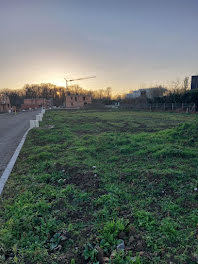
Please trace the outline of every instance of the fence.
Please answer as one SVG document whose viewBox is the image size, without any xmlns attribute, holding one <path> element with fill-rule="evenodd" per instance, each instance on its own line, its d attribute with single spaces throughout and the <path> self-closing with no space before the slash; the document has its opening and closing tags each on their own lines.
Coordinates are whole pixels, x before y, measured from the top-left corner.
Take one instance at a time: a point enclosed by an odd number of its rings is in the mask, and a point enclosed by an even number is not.
<svg viewBox="0 0 198 264">
<path fill-rule="evenodd" d="M 198 108 L 196 104 L 194 103 L 189 104 L 185 103 L 155 103 L 151 104 L 121 104 L 120 107 L 122 109 L 128 109 L 139 110 L 156 111 L 167 111 L 184 112 L 194 112 L 198 111 Z"/>
</svg>

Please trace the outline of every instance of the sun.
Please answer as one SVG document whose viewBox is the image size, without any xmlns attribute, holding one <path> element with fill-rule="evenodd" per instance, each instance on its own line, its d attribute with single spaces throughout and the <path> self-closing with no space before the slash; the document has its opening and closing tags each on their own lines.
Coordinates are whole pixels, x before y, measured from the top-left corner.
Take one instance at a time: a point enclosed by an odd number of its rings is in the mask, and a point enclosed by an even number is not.
<svg viewBox="0 0 198 264">
<path fill-rule="evenodd" d="M 57 79 L 53 79 L 49 80 L 49 82 L 57 86 L 61 86 L 64 87 L 65 85 L 64 78 L 63 80 Z"/>
</svg>

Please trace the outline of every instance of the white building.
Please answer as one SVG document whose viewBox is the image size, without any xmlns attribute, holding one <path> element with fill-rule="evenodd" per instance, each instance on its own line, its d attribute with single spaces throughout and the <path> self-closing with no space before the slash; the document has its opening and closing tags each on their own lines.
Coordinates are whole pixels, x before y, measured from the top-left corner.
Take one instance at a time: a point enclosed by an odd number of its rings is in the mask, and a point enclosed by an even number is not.
<svg viewBox="0 0 198 264">
<path fill-rule="evenodd" d="M 136 90 L 126 95 L 127 100 L 128 99 L 131 99 L 138 98 L 138 97 L 146 95 L 147 98 L 152 98 L 152 91 L 149 87 L 149 89 L 142 89 Z"/>
</svg>

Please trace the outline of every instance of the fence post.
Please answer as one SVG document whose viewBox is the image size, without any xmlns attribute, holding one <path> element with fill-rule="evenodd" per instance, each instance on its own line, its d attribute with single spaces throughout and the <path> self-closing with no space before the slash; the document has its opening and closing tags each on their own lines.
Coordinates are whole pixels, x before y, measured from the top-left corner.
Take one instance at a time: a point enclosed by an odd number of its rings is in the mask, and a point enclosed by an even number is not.
<svg viewBox="0 0 198 264">
<path fill-rule="evenodd" d="M 172 110 L 174 110 L 174 104 L 172 102 Z"/>
</svg>

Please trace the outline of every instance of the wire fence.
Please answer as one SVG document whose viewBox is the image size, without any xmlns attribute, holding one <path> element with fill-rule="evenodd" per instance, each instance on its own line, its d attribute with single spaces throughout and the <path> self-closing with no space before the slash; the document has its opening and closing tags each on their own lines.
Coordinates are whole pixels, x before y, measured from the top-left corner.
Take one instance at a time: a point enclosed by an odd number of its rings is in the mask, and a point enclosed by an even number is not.
<svg viewBox="0 0 198 264">
<path fill-rule="evenodd" d="M 138 110 L 157 111 L 165 111 L 182 112 L 194 112 L 198 111 L 198 106 L 194 103 L 186 104 L 188 103 L 154 103 L 152 104 L 122 104 L 120 105 L 120 109 L 127 109 Z"/>
</svg>

